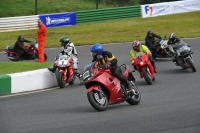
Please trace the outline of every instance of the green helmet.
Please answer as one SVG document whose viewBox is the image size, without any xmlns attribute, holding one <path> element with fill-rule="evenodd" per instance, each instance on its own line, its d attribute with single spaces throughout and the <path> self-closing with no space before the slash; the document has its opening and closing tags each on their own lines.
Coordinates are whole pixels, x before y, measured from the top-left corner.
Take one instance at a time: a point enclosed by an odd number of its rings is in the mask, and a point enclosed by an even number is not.
<svg viewBox="0 0 200 133">
<path fill-rule="evenodd" d="M 61 42 L 61 46 L 64 46 L 69 43 L 69 39 L 66 37 L 62 37 L 59 42 Z"/>
</svg>

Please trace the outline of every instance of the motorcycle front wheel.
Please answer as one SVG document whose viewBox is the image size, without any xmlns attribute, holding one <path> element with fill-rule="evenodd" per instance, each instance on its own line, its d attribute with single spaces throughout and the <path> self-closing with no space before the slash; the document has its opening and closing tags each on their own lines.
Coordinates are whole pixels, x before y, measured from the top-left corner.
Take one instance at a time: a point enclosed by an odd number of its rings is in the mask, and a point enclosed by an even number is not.
<svg viewBox="0 0 200 133">
<path fill-rule="evenodd" d="M 66 84 L 66 80 L 63 80 L 63 73 L 62 72 L 58 72 L 58 73 L 57 79 L 58 85 L 60 88 L 64 88 Z"/>
<path fill-rule="evenodd" d="M 193 72 L 196 72 L 196 69 L 193 62 L 191 58 L 187 58 L 186 61 L 190 66 Z"/>
<path fill-rule="evenodd" d="M 98 111 L 105 111 L 107 109 L 108 105 L 108 100 L 106 96 L 103 92 L 95 91 L 97 90 L 94 90 L 90 91 L 88 94 L 87 92 L 87 96 L 88 100 L 92 107 Z"/>
<path fill-rule="evenodd" d="M 152 81 L 150 76 L 144 68 L 142 71 L 145 81 L 150 85 L 152 85 Z"/>
<path fill-rule="evenodd" d="M 137 86 L 135 84 L 133 90 L 134 92 L 135 90 L 135 94 L 130 98 L 125 101 L 131 105 L 136 105 L 140 103 L 141 99 L 141 94 Z"/>
</svg>

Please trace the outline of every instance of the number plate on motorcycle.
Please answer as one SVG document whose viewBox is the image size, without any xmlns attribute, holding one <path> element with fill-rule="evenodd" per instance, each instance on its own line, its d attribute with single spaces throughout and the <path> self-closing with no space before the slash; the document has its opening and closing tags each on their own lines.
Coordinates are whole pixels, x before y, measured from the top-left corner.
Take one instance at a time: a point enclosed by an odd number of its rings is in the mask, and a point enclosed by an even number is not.
<svg viewBox="0 0 200 133">
<path fill-rule="evenodd" d="M 87 71 L 83 74 L 83 79 L 87 79 L 85 78 L 89 77 L 89 70 Z"/>
</svg>

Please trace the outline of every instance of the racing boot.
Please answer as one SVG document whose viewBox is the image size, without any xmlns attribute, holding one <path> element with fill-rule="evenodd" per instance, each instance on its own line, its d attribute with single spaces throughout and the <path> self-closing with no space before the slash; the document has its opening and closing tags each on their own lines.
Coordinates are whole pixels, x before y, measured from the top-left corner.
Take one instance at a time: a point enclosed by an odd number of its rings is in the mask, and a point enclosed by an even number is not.
<svg viewBox="0 0 200 133">
<path fill-rule="evenodd" d="M 48 70 L 54 73 L 55 73 L 56 69 L 56 67 L 54 65 L 53 68 L 48 68 Z"/>
<path fill-rule="evenodd" d="M 79 78 L 80 82 L 79 86 L 80 85 L 82 85 L 83 84 L 82 75 L 76 68 L 74 71 L 74 74 Z"/>
<path fill-rule="evenodd" d="M 155 65 L 153 66 L 154 68 L 154 72 L 157 73 L 158 72 Z"/>
<path fill-rule="evenodd" d="M 175 62 L 176 62 L 176 53 L 173 53 L 172 57 L 172 61 Z"/>
<path fill-rule="evenodd" d="M 132 89 L 132 83 L 131 85 L 130 81 L 127 80 L 126 87 L 126 91 L 128 95 L 130 93 L 133 92 Z"/>
<path fill-rule="evenodd" d="M 155 61 L 154 60 L 150 60 L 153 67 L 154 68 L 154 72 L 157 73 L 158 72 L 155 65 Z"/>
</svg>

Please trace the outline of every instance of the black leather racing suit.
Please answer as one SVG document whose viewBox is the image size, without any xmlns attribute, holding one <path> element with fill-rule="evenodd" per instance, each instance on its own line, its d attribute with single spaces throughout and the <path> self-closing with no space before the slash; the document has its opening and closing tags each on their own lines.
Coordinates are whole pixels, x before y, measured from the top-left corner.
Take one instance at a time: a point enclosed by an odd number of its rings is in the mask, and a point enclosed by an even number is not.
<svg viewBox="0 0 200 133">
<path fill-rule="evenodd" d="M 111 52 L 107 51 L 103 51 L 102 55 L 105 62 L 110 62 L 110 69 L 113 76 L 114 76 L 124 83 L 129 90 L 131 89 L 131 87 L 130 83 L 127 78 L 123 75 L 120 68 L 117 64 L 118 61 L 117 60 Z M 99 60 L 96 58 L 95 57 L 92 61 L 92 62 L 97 61 L 98 61 L 100 65 L 101 63 L 102 65 L 101 60 Z"/>
<path fill-rule="evenodd" d="M 23 48 L 24 42 L 32 42 L 30 41 L 25 39 L 22 41 L 20 41 L 21 35 L 20 35 L 14 45 L 14 50 L 19 53 L 20 53 L 21 56 L 25 54 L 26 54 L 26 50 Z"/>
<path fill-rule="evenodd" d="M 176 38 L 174 39 L 169 39 L 167 43 L 168 43 L 169 50 L 172 52 L 173 56 L 176 54 L 176 53 L 173 48 L 174 46 L 175 45 L 179 43 L 180 41 L 180 39 Z"/>
<path fill-rule="evenodd" d="M 145 40 L 145 44 L 149 49 L 152 53 L 152 55 L 154 55 L 156 51 L 156 49 L 153 45 L 155 44 L 155 38 L 161 39 L 161 36 L 158 35 L 154 33 L 153 32 L 151 36 L 146 35 Z"/>
</svg>

